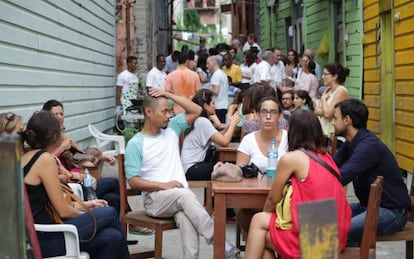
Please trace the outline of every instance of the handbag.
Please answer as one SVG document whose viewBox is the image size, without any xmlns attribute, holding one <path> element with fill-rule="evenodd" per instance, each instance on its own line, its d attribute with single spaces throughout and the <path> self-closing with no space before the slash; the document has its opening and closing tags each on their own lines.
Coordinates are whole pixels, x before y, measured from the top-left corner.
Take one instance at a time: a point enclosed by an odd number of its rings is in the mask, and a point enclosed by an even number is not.
<svg viewBox="0 0 414 259">
<path fill-rule="evenodd" d="M 218 160 L 218 151 L 216 145 L 215 145 L 212 143 L 210 143 L 208 149 L 207 149 L 205 157 L 204 162 L 212 162 L 216 163 Z"/>
<path fill-rule="evenodd" d="M 91 147 L 86 149 L 83 153 L 78 151 L 73 148 L 70 149 L 65 151 L 61 154 L 64 160 L 66 168 L 70 169 L 77 168 L 82 168 L 82 163 L 86 161 L 88 161 L 92 162 L 95 166 L 96 167 L 102 155 L 102 153 L 99 149 L 94 147 Z"/>
<path fill-rule="evenodd" d="M 91 237 L 86 240 L 80 239 L 80 242 L 88 242 L 94 239 L 97 231 L 97 224 L 95 216 L 93 214 L 84 202 L 78 197 L 74 194 L 72 190 L 68 185 L 61 183 L 62 190 L 66 201 L 70 206 L 73 206 L 73 202 L 74 202 L 78 203 L 87 214 L 91 217 L 94 224 L 94 228 Z M 62 219 L 57 212 L 50 201 L 49 201 L 46 206 L 46 210 L 49 215 L 54 223 L 60 224 L 64 223 Z"/>
<path fill-rule="evenodd" d="M 250 165 L 241 166 L 242 174 L 243 172 L 243 177 L 248 178 L 250 178 L 257 177 L 258 173 L 263 174 L 259 168 L 252 162 Z"/>
<path fill-rule="evenodd" d="M 290 180 L 288 180 L 283 189 L 282 196 L 282 198 L 276 205 L 275 211 L 277 216 L 275 222 L 276 226 L 279 228 L 284 230 L 293 228 L 292 227 L 292 223 L 291 204 L 291 197 L 293 193 L 293 191 L 292 184 Z"/>
<path fill-rule="evenodd" d="M 226 162 L 227 163 L 218 162 L 214 167 L 213 171 L 211 175 L 211 179 L 216 181 L 233 182 L 237 182 L 242 180 L 243 176 L 242 177 L 242 172 L 239 166 L 237 166 L 234 164 Z"/>
</svg>

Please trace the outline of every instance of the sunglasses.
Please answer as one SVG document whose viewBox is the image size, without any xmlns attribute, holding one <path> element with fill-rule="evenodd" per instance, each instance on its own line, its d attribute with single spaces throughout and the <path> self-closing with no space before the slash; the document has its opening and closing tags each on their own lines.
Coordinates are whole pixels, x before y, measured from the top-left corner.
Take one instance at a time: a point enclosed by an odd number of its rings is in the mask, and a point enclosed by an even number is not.
<svg viewBox="0 0 414 259">
<path fill-rule="evenodd" d="M 4 128 L 4 132 L 6 132 L 6 130 L 10 122 L 14 121 L 16 117 L 16 114 L 11 112 L 10 112 L 6 114 L 6 117 L 7 121 Z"/>
</svg>

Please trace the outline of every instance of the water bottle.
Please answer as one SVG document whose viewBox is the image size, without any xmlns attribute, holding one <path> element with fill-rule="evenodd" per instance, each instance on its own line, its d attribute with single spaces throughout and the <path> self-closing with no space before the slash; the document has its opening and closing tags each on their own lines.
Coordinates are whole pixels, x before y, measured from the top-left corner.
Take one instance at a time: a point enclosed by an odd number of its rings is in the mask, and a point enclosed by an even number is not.
<svg viewBox="0 0 414 259">
<path fill-rule="evenodd" d="M 276 146 L 276 140 L 274 139 L 272 139 L 271 144 L 268 150 L 268 165 L 266 169 L 267 181 L 268 182 L 272 183 L 273 182 L 275 177 L 277 164 L 278 160 L 278 150 Z"/>
<path fill-rule="evenodd" d="M 90 200 L 97 199 L 96 193 L 94 189 L 93 188 L 93 177 L 90 175 L 89 170 L 90 169 L 86 168 L 85 167 L 84 172 L 86 176 L 84 180 L 83 181 L 83 185 L 85 192 L 86 196 L 86 200 Z"/>
</svg>

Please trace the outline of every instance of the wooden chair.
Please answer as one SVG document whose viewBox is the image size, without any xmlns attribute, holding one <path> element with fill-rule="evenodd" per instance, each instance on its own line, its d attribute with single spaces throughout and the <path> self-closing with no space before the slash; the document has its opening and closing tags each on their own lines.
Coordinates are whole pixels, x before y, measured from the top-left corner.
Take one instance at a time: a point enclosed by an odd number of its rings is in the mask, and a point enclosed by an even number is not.
<svg viewBox="0 0 414 259">
<path fill-rule="evenodd" d="M 408 220 L 404 228 L 400 231 L 394 234 L 388 235 L 378 235 L 377 237 L 377 241 L 406 241 L 406 258 L 409 259 L 413 259 L 413 251 L 414 229 L 414 178 L 411 183 L 410 195 L 412 206 L 408 216 Z"/>
<path fill-rule="evenodd" d="M 195 180 L 193 181 L 188 181 L 189 187 L 192 188 L 203 188 L 205 191 L 205 199 L 204 197 L 205 203 L 205 207 L 207 211 L 211 216 L 212 214 L 212 184 L 210 180 L 200 181 Z"/>
<path fill-rule="evenodd" d="M 377 234 L 377 228 L 379 213 L 382 192 L 383 178 L 382 176 L 378 176 L 376 180 L 371 184 L 370 189 L 369 198 L 367 208 L 367 213 L 362 237 L 361 244 L 359 248 L 347 247 L 341 256 L 342 259 L 359 258 L 365 259 L 368 258 L 375 258 L 375 254 Z"/>
<path fill-rule="evenodd" d="M 159 218 L 151 217 L 146 214 L 144 210 L 134 211 L 127 212 L 129 211 L 127 196 L 141 195 L 141 192 L 137 190 L 127 189 L 127 184 L 125 176 L 124 158 L 124 154 L 119 154 L 118 157 L 119 177 L 120 193 L 120 218 L 121 224 L 126 235 L 127 233 L 127 224 L 154 229 L 155 232 L 154 249 L 153 251 L 146 252 L 142 252 L 135 254 L 131 254 L 131 258 L 148 258 L 153 257 L 156 259 L 162 259 L 162 251 L 163 231 L 177 228 L 176 224 L 173 218 Z"/>
</svg>

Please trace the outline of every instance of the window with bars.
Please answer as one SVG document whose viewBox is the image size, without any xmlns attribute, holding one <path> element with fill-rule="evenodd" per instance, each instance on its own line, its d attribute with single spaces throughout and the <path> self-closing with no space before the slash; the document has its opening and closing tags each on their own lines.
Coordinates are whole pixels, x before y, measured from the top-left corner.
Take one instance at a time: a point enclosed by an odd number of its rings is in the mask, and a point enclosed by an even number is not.
<svg viewBox="0 0 414 259">
<path fill-rule="evenodd" d="M 213 0 L 207 0 L 207 7 L 215 7 L 215 2 L 217 1 Z"/>
</svg>

